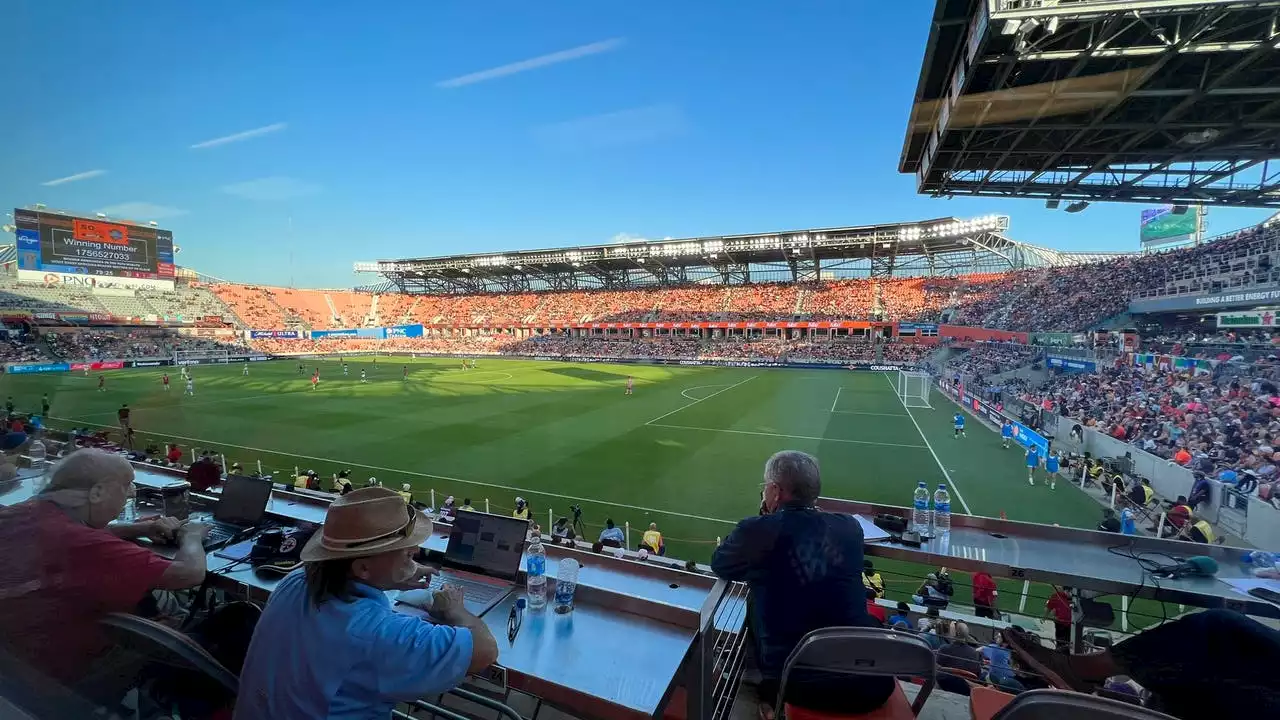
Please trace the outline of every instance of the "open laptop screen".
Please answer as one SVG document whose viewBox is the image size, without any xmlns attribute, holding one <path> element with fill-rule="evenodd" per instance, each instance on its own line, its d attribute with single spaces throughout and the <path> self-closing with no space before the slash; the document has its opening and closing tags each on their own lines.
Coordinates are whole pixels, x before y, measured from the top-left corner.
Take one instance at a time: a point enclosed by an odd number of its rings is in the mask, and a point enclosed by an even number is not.
<svg viewBox="0 0 1280 720">
<path fill-rule="evenodd" d="M 529 528 L 528 520 L 469 511 L 456 513 L 445 554 L 446 563 L 495 577 L 514 580 L 518 572 Z"/>
<path fill-rule="evenodd" d="M 268 479 L 263 479 L 232 475 L 227 477 L 214 511 L 214 519 L 220 522 L 243 526 L 251 526 L 261 522 L 272 491 L 272 482 Z"/>
</svg>

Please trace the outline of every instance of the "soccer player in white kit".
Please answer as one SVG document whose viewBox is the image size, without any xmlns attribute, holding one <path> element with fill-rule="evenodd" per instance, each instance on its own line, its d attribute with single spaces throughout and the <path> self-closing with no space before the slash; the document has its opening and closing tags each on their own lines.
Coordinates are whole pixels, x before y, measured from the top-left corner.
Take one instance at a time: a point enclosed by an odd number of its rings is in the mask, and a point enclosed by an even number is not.
<svg viewBox="0 0 1280 720">
<path fill-rule="evenodd" d="M 349 372 L 349 368 L 347 364 L 344 361 L 343 366 L 343 374 L 344 376 L 348 376 Z"/>
<path fill-rule="evenodd" d="M 189 376 L 187 377 L 185 395 L 194 396 L 194 392 L 193 379 Z"/>
<path fill-rule="evenodd" d="M 628 376 L 626 382 L 626 386 L 625 395 L 633 395 L 633 377 Z"/>
<path fill-rule="evenodd" d="M 249 361 L 247 360 L 244 362 L 242 376 L 249 376 Z"/>
<path fill-rule="evenodd" d="M 361 378 L 360 382 L 363 383 L 367 383 L 367 377 L 366 372 L 363 368 L 361 371 Z"/>
</svg>

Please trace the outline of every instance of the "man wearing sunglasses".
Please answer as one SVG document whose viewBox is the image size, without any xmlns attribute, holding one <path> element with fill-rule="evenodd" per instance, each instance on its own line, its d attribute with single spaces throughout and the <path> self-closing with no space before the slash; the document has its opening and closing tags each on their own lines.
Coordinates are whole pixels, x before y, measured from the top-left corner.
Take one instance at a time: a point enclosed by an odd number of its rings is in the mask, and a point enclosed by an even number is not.
<svg viewBox="0 0 1280 720">
<path fill-rule="evenodd" d="M 396 613 L 385 591 L 425 588 L 434 570 L 417 564 L 412 558 L 432 531 L 431 521 L 389 488 L 365 487 L 337 498 L 328 509 L 324 526 L 301 550 L 304 567 L 289 574 L 274 590 L 253 635 L 243 668 L 235 715 L 236 720 L 388 717 L 395 704 L 446 691 L 458 685 L 468 673 L 478 672 L 497 661 L 498 645 L 484 622 L 464 609 L 461 589 L 451 585 L 436 593 L 431 614 L 447 623 L 437 626 L 413 616 Z"/>
</svg>

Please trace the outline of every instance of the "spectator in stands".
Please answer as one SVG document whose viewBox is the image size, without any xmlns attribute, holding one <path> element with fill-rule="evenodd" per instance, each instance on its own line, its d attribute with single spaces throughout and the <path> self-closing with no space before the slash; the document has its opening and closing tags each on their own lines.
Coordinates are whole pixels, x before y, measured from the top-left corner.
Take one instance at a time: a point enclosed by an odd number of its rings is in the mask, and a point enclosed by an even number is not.
<svg viewBox="0 0 1280 720">
<path fill-rule="evenodd" d="M 878 604 L 875 590 L 870 587 L 865 587 L 867 613 L 882 625 L 887 624 L 887 617 L 885 609 Z"/>
<path fill-rule="evenodd" d="M 856 519 L 846 514 L 821 512 L 815 505 L 821 490 L 819 467 L 814 457 L 797 451 L 782 451 L 769 458 L 764 469 L 763 505 L 766 514 L 742 520 L 715 551 L 711 565 L 714 573 L 725 580 L 747 582 L 752 590 L 751 625 L 757 646 L 756 655 L 761 674 L 759 711 L 763 720 L 772 720 L 780 676 L 786 659 L 801 638 L 814 629 L 837 626 L 874 626 L 866 611 L 866 592 L 860 581 L 863 533 Z M 797 673 L 789 680 L 787 701 L 806 708 L 832 713 L 863 713 L 883 705 L 896 686 L 892 678 L 835 676 L 814 672 Z"/>
<path fill-rule="evenodd" d="M 886 623 L 890 627 L 895 627 L 901 622 L 906 623 L 909 628 L 910 624 L 910 606 L 906 603 L 899 600 L 894 614 L 889 616 Z"/>
<path fill-rule="evenodd" d="M 984 678 L 992 683 L 1009 692 L 1015 693 L 1022 692 L 1025 688 L 1017 678 L 1012 665 L 1012 654 L 1010 650 L 1003 631 L 995 631 L 991 642 L 980 650 L 985 670 Z"/>
<path fill-rule="evenodd" d="M 498 645 L 484 622 L 464 609 L 461 589 L 451 585 L 434 595 L 431 614 L 443 621 L 440 625 L 394 611 L 385 591 L 424 589 L 433 571 L 414 562 L 413 556 L 432 531 L 431 521 L 421 512 L 409 508 L 395 490 L 369 486 L 337 498 L 327 510 L 324 526 L 306 543 L 301 555 L 304 567 L 287 575 L 274 590 L 253 635 L 243 668 L 235 716 L 238 720 L 333 717 L 388 717 L 396 703 L 443 692 L 457 686 L 469 672 L 478 672 L 498 659 Z"/>
<path fill-rule="evenodd" d="M 566 516 L 560 516 L 554 523 L 551 530 L 551 535 L 555 544 L 565 544 L 572 545 L 576 537 L 573 527 Z"/>
<path fill-rule="evenodd" d="M 972 583 L 973 603 L 975 607 L 975 616 L 993 619 L 998 619 L 997 601 L 998 593 L 997 584 L 991 575 L 983 570 L 973 574 Z"/>
<path fill-rule="evenodd" d="M 884 597 L 885 589 L 883 580 L 880 574 L 875 570 L 873 562 L 869 559 L 864 559 L 863 564 L 863 583 L 865 587 L 873 592 L 876 599 Z"/>
<path fill-rule="evenodd" d="M 940 609 L 934 605 L 926 609 L 926 614 L 917 620 L 917 630 L 922 633 L 926 633 L 934 629 L 940 620 Z"/>
<path fill-rule="evenodd" d="M 197 586 L 204 580 L 207 563 L 202 543 L 209 526 L 194 522 L 183 524 L 166 517 L 139 523 L 112 523 L 123 509 L 135 474 L 126 458 L 102 451 L 84 448 L 70 454 L 54 467 L 47 487 L 31 500 L 0 510 L 0 560 L 0 641 L 34 667 L 96 702 L 115 703 L 123 691 L 113 677 L 118 668 L 104 658 L 100 666 L 94 664 L 111 646 L 98 624 L 109 612 L 133 612 L 152 590 L 176 590 Z M 176 537 L 180 545 L 172 561 L 127 540 L 145 537 L 164 542 Z"/>
<path fill-rule="evenodd" d="M 949 597 L 940 586 L 939 575 L 935 573 L 929 573 L 916 592 L 913 598 L 916 603 L 930 607 L 945 608 L 949 602 Z"/>
<path fill-rule="evenodd" d="M 665 545 L 663 537 L 656 524 L 651 522 L 648 528 L 643 534 L 639 549 L 648 549 L 651 553 L 659 555 L 665 555 Z"/>
<path fill-rule="evenodd" d="M 197 462 L 193 463 L 187 470 L 186 479 L 191 485 L 191 489 L 200 493 L 221 484 L 221 469 L 210 451 L 204 451 Z"/>
<path fill-rule="evenodd" d="M 1127 638 L 1102 651 L 1079 655 L 1053 651 L 1041 645 L 1039 638 L 1014 627 L 1006 636 L 1017 658 L 1054 686 L 1091 694 L 1111 677 L 1129 675 L 1153 696 L 1155 708 L 1179 718 L 1280 718 L 1280 687 L 1276 680 L 1276 668 L 1280 666 L 1280 632 L 1230 610 L 1213 609 L 1186 615 Z"/>
<path fill-rule="evenodd" d="M 982 669 L 981 656 L 972 643 L 967 624 L 959 621 L 943 621 L 940 634 L 946 643 L 938 651 L 938 667 L 957 669 L 972 674 L 976 680 Z"/>
<path fill-rule="evenodd" d="M 183 456 L 182 448 L 178 445 L 174 444 L 169 447 L 169 450 L 166 456 L 166 460 L 171 467 L 179 467 Z"/>
<path fill-rule="evenodd" d="M 606 519 L 605 527 L 601 532 L 598 539 L 603 546 L 609 547 L 620 548 L 624 547 L 625 541 L 625 537 L 622 529 L 615 526 L 614 522 L 611 517 Z"/>
</svg>

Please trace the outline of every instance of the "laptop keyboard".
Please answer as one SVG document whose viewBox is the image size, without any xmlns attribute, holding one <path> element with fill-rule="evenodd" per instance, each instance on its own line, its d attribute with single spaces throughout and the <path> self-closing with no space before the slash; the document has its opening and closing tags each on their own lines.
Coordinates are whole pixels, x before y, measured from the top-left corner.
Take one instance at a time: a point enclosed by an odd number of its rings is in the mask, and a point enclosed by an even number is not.
<svg viewBox="0 0 1280 720">
<path fill-rule="evenodd" d="M 504 587 L 496 587 L 489 584 L 472 581 L 452 575 L 446 576 L 437 574 L 432 577 L 428 589 L 432 591 L 438 591 L 446 582 L 460 587 L 463 591 L 464 599 L 477 603 L 486 603 L 508 589 Z"/>
<path fill-rule="evenodd" d="M 212 526 L 209 533 L 202 544 L 207 548 L 218 546 L 223 544 L 228 541 L 239 532 L 239 528 L 220 525 L 215 523 Z"/>
</svg>

